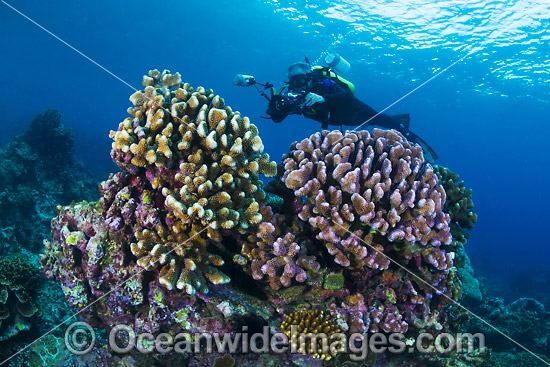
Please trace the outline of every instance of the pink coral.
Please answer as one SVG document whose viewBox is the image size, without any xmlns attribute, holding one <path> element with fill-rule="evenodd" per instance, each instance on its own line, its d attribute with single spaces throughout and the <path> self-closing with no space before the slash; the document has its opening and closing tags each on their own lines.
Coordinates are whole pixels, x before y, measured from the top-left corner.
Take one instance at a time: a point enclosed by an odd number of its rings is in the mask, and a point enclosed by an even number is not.
<svg viewBox="0 0 550 367">
<path fill-rule="evenodd" d="M 371 257 L 366 260 L 367 249 L 359 242 L 349 245 L 351 231 L 373 232 L 378 234 L 375 242 L 383 244 L 382 240 L 391 242 L 403 240 L 433 247 L 450 243 L 449 216 L 442 212 L 445 195 L 430 164 L 425 162 L 421 148 L 410 143 L 398 132 L 375 129 L 370 135 L 367 131 L 341 133 L 324 131 L 293 145 L 290 152 L 283 157 L 285 170 L 282 179 L 288 188 L 294 190 L 296 196 L 306 196 L 308 200 L 300 214 L 301 219 L 310 223 L 317 231 L 317 238 L 323 241 L 337 262 L 344 266 L 373 266 L 377 268 L 382 265 Z M 437 250 L 437 258 L 446 257 L 442 250 Z M 437 269 L 441 267 L 440 262 L 433 259 L 432 263 Z"/>
</svg>

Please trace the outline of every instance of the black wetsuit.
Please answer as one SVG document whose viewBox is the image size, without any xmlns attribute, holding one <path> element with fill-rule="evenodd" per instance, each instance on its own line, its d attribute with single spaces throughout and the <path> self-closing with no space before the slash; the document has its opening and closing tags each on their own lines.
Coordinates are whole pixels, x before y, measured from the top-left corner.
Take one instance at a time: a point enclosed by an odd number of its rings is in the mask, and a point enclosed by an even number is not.
<svg viewBox="0 0 550 367">
<path fill-rule="evenodd" d="M 304 116 L 315 120 L 321 122 L 323 128 L 333 125 L 358 126 L 364 124 L 364 126 L 375 125 L 404 132 L 409 126 L 410 118 L 408 114 L 393 116 L 384 113 L 378 114 L 378 112 L 357 98 L 352 94 L 339 85 L 334 80 L 327 78 L 313 78 L 311 89 L 307 92 L 312 92 L 321 96 L 325 99 L 325 103 L 317 103 L 310 107 L 306 107 L 302 113 Z"/>
<path fill-rule="evenodd" d="M 279 123 L 290 114 L 295 114 L 299 113 L 308 118 L 321 122 L 322 128 L 326 129 L 329 125 L 338 126 L 369 126 L 374 125 L 389 129 L 394 129 L 402 133 L 409 141 L 420 144 L 424 150 L 426 159 L 432 163 L 438 158 L 437 154 L 425 141 L 409 130 L 410 120 L 410 114 L 390 115 L 378 112 L 357 98 L 349 91 L 330 78 L 318 72 L 311 72 L 308 90 L 291 91 L 300 95 L 304 102 L 306 94 L 310 92 L 320 95 L 326 100 L 321 103 L 316 103 L 311 106 L 301 107 L 296 110 L 294 105 L 288 109 L 275 109 L 276 101 L 284 98 L 280 94 L 273 97 L 267 111 L 273 121 Z"/>
<path fill-rule="evenodd" d="M 310 92 L 320 95 L 326 100 L 322 103 L 316 103 L 312 106 L 304 107 L 301 112 L 302 116 L 321 122 L 322 128 L 326 128 L 330 125 L 339 126 L 358 126 L 364 124 L 364 126 L 374 125 L 403 132 L 408 130 L 410 118 L 408 114 L 392 116 L 383 113 L 377 115 L 377 111 L 358 99 L 349 91 L 345 89 L 333 80 L 319 73 L 310 73 L 310 86 L 307 90 L 295 91 L 304 95 Z M 280 122 L 289 114 L 274 114 L 267 111 L 275 122 Z"/>
</svg>

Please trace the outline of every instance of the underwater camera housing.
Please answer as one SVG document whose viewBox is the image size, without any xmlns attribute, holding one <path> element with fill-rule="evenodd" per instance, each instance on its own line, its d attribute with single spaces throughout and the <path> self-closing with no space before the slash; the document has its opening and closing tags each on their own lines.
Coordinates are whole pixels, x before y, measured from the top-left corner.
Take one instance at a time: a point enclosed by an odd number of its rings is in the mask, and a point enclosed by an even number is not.
<svg viewBox="0 0 550 367">
<path fill-rule="evenodd" d="M 283 115 L 296 114 L 301 114 L 304 108 L 305 104 L 305 98 L 307 93 L 304 91 L 298 92 L 294 92 L 290 91 L 279 95 L 275 95 L 271 98 L 270 105 L 268 111 L 273 112 L 269 114 L 279 114 Z"/>
</svg>

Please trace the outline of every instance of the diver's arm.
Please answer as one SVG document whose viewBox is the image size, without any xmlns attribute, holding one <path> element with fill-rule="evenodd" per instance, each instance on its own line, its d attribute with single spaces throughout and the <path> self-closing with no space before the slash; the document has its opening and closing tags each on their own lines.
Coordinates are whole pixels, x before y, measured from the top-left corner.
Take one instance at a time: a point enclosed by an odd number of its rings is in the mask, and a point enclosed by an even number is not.
<svg viewBox="0 0 550 367">
<path fill-rule="evenodd" d="M 269 116 L 269 117 L 273 122 L 278 123 L 282 122 L 288 115 L 288 114 L 277 110 L 271 111 L 268 108 L 267 113 Z"/>
<path fill-rule="evenodd" d="M 311 92 L 309 92 L 305 97 L 305 106 L 311 106 L 316 103 L 323 103 L 325 102 L 325 98 L 322 96 L 318 94 Z"/>
<path fill-rule="evenodd" d="M 276 123 L 279 123 L 283 121 L 288 115 L 284 114 L 272 114 L 274 115 L 270 115 L 271 120 Z"/>
</svg>

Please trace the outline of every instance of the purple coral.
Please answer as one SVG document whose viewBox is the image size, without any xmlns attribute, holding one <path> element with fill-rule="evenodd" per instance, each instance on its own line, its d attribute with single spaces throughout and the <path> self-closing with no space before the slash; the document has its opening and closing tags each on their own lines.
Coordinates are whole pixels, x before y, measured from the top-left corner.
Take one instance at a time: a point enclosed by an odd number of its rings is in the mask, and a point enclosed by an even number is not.
<svg viewBox="0 0 550 367">
<path fill-rule="evenodd" d="M 452 239 L 449 227 L 450 216 L 442 210 L 447 196 L 431 166 L 424 159 L 421 147 L 410 143 L 399 132 L 374 129 L 371 135 L 366 131 L 341 133 L 337 131 L 323 131 L 292 145 L 289 153 L 284 156 L 282 179 L 288 189 L 293 190 L 296 197 L 304 196 L 308 198 L 297 216 L 309 224 L 336 264 L 346 269 L 347 278 L 353 280 L 355 293 L 348 305 L 342 304 L 349 314 L 351 325 L 362 325 L 363 331 L 405 332 L 411 324 L 418 325 L 418 320 L 435 319 L 422 325 L 437 323 L 438 310 L 447 300 L 434 295 L 450 294 L 452 285 L 450 270 L 453 265 L 454 253 L 445 251 L 442 246 L 450 244 Z M 408 267 L 427 282 L 420 282 L 412 275 L 404 272 L 397 264 Z M 437 286 L 437 291 L 428 285 Z M 390 259 L 398 263 L 392 265 Z"/>
<path fill-rule="evenodd" d="M 285 170 L 282 178 L 288 188 L 294 190 L 296 196 L 306 196 L 308 200 L 299 215 L 302 220 L 307 221 L 318 231 L 317 238 L 323 241 L 336 262 L 344 267 L 353 266 L 388 267 L 372 258 L 373 245 L 403 241 L 433 248 L 451 242 L 449 227 L 449 215 L 442 211 L 446 196 L 430 164 L 425 162 L 421 148 L 410 143 L 398 132 L 374 129 L 372 135 L 365 131 L 342 134 L 338 131 L 317 133 L 299 143 L 293 144 L 290 152 L 283 157 Z M 438 270 L 453 264 L 441 249 L 430 251 L 430 261 Z"/>
</svg>

